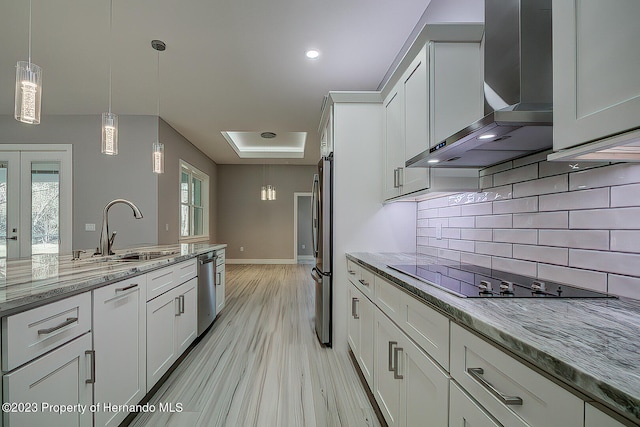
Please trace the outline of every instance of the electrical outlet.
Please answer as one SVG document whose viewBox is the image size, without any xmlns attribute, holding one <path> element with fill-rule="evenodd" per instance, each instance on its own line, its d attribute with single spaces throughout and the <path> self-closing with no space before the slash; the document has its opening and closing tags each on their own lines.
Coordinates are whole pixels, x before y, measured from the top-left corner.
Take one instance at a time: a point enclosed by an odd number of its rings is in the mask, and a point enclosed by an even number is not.
<svg viewBox="0 0 640 427">
<path fill-rule="evenodd" d="M 169 224 L 165 224 L 165 231 L 169 231 Z"/>
<path fill-rule="evenodd" d="M 96 230 L 95 225 L 96 224 L 85 224 L 85 231 L 94 231 Z"/>
<path fill-rule="evenodd" d="M 240 247 L 240 252 L 243 252 L 244 251 L 244 247 Z"/>
</svg>

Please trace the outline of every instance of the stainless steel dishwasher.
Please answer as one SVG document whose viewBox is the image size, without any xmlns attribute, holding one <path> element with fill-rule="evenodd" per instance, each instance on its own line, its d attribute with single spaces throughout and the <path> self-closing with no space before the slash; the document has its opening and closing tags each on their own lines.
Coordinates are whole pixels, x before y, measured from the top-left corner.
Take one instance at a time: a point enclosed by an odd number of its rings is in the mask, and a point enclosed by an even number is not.
<svg viewBox="0 0 640 427">
<path fill-rule="evenodd" d="M 198 256 L 198 321 L 197 334 L 199 336 L 209 327 L 216 317 L 216 291 L 215 286 L 217 257 L 214 251 Z"/>
</svg>

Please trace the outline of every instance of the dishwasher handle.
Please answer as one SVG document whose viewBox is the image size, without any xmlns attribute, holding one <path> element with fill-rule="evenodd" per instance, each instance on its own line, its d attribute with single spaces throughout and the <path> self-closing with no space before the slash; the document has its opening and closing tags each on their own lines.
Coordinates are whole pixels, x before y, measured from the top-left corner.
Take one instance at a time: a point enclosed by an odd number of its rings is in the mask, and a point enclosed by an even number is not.
<svg viewBox="0 0 640 427">
<path fill-rule="evenodd" d="M 217 255 L 210 258 L 205 258 L 203 257 L 198 259 L 200 265 L 204 265 L 209 263 L 217 261 L 218 257 Z"/>
</svg>

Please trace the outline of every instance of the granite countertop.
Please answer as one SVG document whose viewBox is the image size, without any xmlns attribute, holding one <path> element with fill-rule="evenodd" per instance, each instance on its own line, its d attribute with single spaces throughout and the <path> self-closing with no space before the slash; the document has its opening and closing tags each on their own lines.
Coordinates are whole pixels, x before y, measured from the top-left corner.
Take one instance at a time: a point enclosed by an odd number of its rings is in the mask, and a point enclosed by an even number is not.
<svg viewBox="0 0 640 427">
<path fill-rule="evenodd" d="M 422 259 L 430 259 L 422 255 L 403 253 L 350 253 L 348 258 L 393 282 L 418 298 L 446 313 L 456 322 L 472 329 L 578 391 L 620 412 L 640 424 L 640 348 L 638 344 L 640 337 L 640 301 L 628 299 L 560 299 L 555 300 L 521 299 L 498 299 L 462 298 L 388 268 L 389 264 L 413 264 Z"/>
<path fill-rule="evenodd" d="M 88 254 L 83 254 L 80 260 L 72 260 L 72 254 L 46 254 L 13 260 L 0 259 L 0 317 L 23 311 L 134 276 L 171 264 L 186 260 L 207 252 L 225 248 L 227 244 L 177 244 L 175 245 L 147 246 L 118 251 L 111 257 L 93 257 Z M 165 255 L 151 260 L 117 261 L 118 257 L 140 252 L 160 252 Z"/>
</svg>

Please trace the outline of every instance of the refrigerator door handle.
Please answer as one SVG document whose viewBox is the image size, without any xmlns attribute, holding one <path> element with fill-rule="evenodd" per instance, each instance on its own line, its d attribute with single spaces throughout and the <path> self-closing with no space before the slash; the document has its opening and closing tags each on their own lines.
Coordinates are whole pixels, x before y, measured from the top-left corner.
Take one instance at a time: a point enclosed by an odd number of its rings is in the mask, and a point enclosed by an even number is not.
<svg viewBox="0 0 640 427">
<path fill-rule="evenodd" d="M 318 240 L 319 238 L 318 233 L 319 229 L 318 200 L 319 183 L 319 179 L 317 175 L 315 175 L 314 178 L 312 190 L 311 208 L 312 216 L 312 245 L 314 257 L 318 257 Z"/>
<path fill-rule="evenodd" d="M 316 267 L 314 267 L 311 272 L 311 277 L 313 278 L 316 283 L 322 283 L 322 276 L 316 273 L 319 273 Z"/>
</svg>

